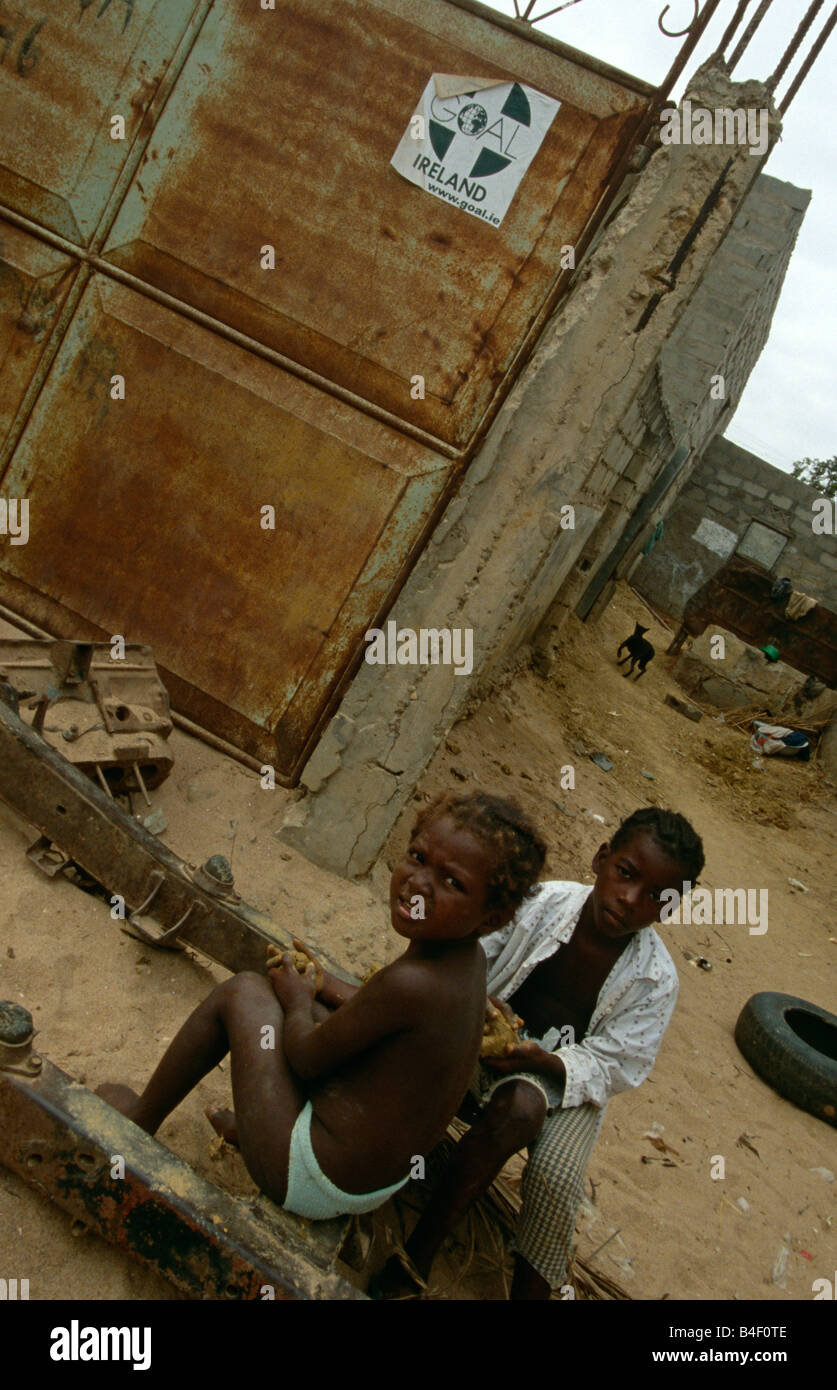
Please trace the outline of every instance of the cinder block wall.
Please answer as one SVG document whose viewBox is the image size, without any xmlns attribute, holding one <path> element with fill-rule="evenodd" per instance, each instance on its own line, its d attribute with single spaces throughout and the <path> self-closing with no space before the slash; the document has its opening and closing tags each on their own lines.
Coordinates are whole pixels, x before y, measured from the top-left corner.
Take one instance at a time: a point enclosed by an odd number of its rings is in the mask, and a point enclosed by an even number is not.
<svg viewBox="0 0 837 1390">
<path fill-rule="evenodd" d="M 666 519 L 663 538 L 633 572 L 631 583 L 652 605 L 667 615 L 679 617 L 689 596 L 721 567 L 752 519 L 788 535 L 787 543 L 772 571 L 779 577 L 787 575 L 795 585 L 829 608 L 837 610 L 837 537 L 813 534 L 813 503 L 818 491 L 724 438 L 713 441 Z M 694 538 L 703 518 L 719 524 L 730 536 L 717 535 L 717 550 Z"/>
<path fill-rule="evenodd" d="M 541 668 L 548 673 L 559 659 L 562 624 L 591 586 L 600 592 L 591 614 L 598 618 L 613 592 L 615 578 L 632 575 L 640 553 L 659 519 L 669 516 L 712 437 L 722 433 L 738 405 L 751 372 L 766 343 L 790 257 L 811 196 L 808 191 L 763 174 L 756 179 L 690 301 L 661 350 L 657 360 L 603 452 L 594 476 L 607 501 L 599 522 L 588 539 L 578 564 L 559 590 L 534 639 Z M 672 456 L 677 445 L 690 451 L 679 476 L 673 481 L 620 559 L 612 553 L 652 485 Z M 720 375 L 724 382 L 722 398 L 712 388 Z M 598 583 L 606 571 L 609 582 Z"/>
<path fill-rule="evenodd" d="M 767 339 L 790 258 L 810 200 L 811 192 L 762 173 L 754 183 L 685 314 L 662 349 L 660 364 L 663 395 L 678 443 L 683 437 L 699 454 L 713 435 L 722 433 L 726 425 L 708 389 L 712 372 L 723 374 L 730 411 L 734 412 Z"/>
</svg>

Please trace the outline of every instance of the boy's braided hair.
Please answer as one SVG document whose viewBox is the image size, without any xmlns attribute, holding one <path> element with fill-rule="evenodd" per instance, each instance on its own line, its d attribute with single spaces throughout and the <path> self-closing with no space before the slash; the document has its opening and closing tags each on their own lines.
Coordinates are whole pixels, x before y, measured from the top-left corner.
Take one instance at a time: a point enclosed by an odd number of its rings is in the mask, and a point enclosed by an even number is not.
<svg viewBox="0 0 837 1390">
<path fill-rule="evenodd" d="M 419 812 L 411 836 L 411 840 L 430 822 L 446 816 L 497 853 L 497 860 L 488 881 L 487 902 L 488 909 L 516 910 L 535 886 L 545 863 L 547 848 L 545 842 L 529 817 L 515 801 L 481 792 L 472 792 L 461 795 L 453 793 L 441 794 Z"/>
<path fill-rule="evenodd" d="M 619 825 L 610 842 L 610 849 L 617 849 L 639 831 L 647 831 L 667 855 L 682 867 L 685 880 L 694 884 L 703 868 L 705 860 L 702 841 L 688 820 L 681 814 L 653 806 L 635 811 Z"/>
</svg>

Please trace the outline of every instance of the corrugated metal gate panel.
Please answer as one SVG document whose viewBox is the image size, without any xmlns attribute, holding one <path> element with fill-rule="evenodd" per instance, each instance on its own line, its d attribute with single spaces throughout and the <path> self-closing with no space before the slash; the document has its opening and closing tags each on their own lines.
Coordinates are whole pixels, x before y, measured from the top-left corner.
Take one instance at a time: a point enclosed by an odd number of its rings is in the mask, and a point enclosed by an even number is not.
<svg viewBox="0 0 837 1390">
<path fill-rule="evenodd" d="M 78 270 L 78 264 L 71 257 L 49 247 L 21 230 L 0 220 L 0 450 L 41 358 L 56 317 L 65 301 Z"/>
<path fill-rule="evenodd" d="M 193 0 L 47 0 L 4 0 L 0 17 L 0 128 L 3 132 L 3 149 L 0 161 L 0 202 L 81 245 L 86 245 L 95 230 L 150 105 L 193 15 L 202 7 Z M 125 139 L 111 139 L 110 117 L 119 113 L 125 120 Z"/>
<path fill-rule="evenodd" d="M 385 3 L 346 4 L 346 0 L 279 0 L 276 12 L 259 12 L 249 0 L 231 0 L 208 17 L 160 121 L 105 247 L 109 259 L 373 403 L 461 448 L 467 444 L 558 274 L 560 246 L 575 243 L 598 201 L 615 150 L 643 110 L 645 98 L 439 0 L 409 8 Z M 492 227 L 405 182 L 388 162 L 433 71 L 528 80 L 563 103 L 501 227 Z M 258 250 L 266 242 L 276 247 L 276 270 L 261 269 Z M 426 378 L 426 399 L 412 401 L 409 378 L 418 372 Z"/>
<path fill-rule="evenodd" d="M 511 383 L 527 336 L 554 299 L 562 245 L 577 242 L 649 97 L 649 87 L 500 26 L 465 3 L 404 0 L 278 0 L 275 12 L 245 0 L 42 0 L 0 0 L 0 99 L 8 135 L 0 175 L 0 433 L 11 456 L 2 491 L 30 499 L 29 541 L 19 546 L 0 534 L 0 595 L 11 608 L 58 635 L 79 638 L 116 635 L 152 645 L 176 708 L 294 780 L 363 647 L 363 632 L 392 604 L 477 430 Z M 444 71 L 525 81 L 563 103 L 500 228 L 492 227 L 410 185 L 389 161 L 431 73 Z M 277 269 L 261 270 L 258 253 L 265 242 L 276 246 Z M 110 139 L 110 117 L 125 115 L 126 140 Z M 3 208 L 29 219 L 28 231 L 2 223 Z M 276 507 L 276 531 L 262 529 L 260 508 Z M 426 399 L 411 399 L 410 378 L 425 376 Z M 110 396 L 115 374 L 125 377 L 126 400 Z M 57 249 L 38 240 L 53 232 L 66 239 Z"/>
<path fill-rule="evenodd" d="M 30 542 L 5 550 L 5 572 L 37 594 L 51 629 L 79 635 L 78 617 L 101 634 L 152 643 L 160 668 L 179 677 L 180 708 L 202 722 L 215 704 L 230 712 L 221 731 L 254 754 L 275 761 L 269 731 L 284 717 L 304 678 L 307 733 L 339 671 L 356 648 L 368 618 L 385 600 L 395 571 L 404 564 L 447 475 L 429 452 L 143 296 L 96 275 L 89 282 L 6 477 L 8 490 L 30 500 Z M 126 380 L 126 400 L 110 399 L 110 379 L 117 372 Z M 261 529 L 262 506 L 276 507 L 276 531 Z M 300 750 L 297 742 L 281 772 L 291 776 Z M 387 556 L 365 577 L 371 554 Z M 422 501 L 416 506 L 409 488 L 415 480 Z M 317 689 L 317 667 L 330 673 Z"/>
</svg>

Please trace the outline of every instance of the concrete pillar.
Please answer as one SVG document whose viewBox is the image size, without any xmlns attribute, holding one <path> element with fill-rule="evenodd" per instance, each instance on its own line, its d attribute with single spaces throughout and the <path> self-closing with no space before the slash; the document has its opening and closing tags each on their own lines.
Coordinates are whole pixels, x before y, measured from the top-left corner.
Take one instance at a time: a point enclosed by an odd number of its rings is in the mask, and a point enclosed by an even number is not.
<svg viewBox="0 0 837 1390">
<path fill-rule="evenodd" d="M 315 862 L 336 872 L 357 876 L 369 870 L 440 740 L 506 657 L 531 636 L 593 532 L 608 498 L 585 495 L 585 483 L 712 257 L 759 168 L 746 146 L 666 145 L 651 157 L 627 200 L 585 264 L 574 287 L 551 318 L 530 361 L 503 406 L 389 616 L 401 628 L 464 628 L 473 630 L 474 666 L 470 675 L 456 675 L 452 666 L 362 665 L 303 773 L 303 797 L 290 805 L 279 836 Z M 697 73 L 689 97 L 705 107 L 770 106 L 766 90 L 758 83 L 736 83 L 708 65 Z M 718 201 L 670 288 L 663 277 L 730 155 L 734 160 Z M 661 290 L 664 295 L 643 332 L 634 331 L 646 305 Z M 576 505 L 575 529 L 562 529 L 562 505 Z M 778 137 L 779 122 L 771 117 L 771 144 Z"/>
</svg>

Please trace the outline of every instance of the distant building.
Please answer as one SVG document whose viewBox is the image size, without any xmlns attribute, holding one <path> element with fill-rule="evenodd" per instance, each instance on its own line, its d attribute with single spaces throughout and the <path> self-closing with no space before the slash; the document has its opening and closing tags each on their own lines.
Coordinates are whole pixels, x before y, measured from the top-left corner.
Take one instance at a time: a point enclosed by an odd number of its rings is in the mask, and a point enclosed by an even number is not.
<svg viewBox="0 0 837 1390">
<path fill-rule="evenodd" d="M 597 616 L 607 604 L 617 579 L 632 573 L 659 520 L 666 518 L 694 475 L 713 440 L 721 434 L 735 412 L 750 375 L 766 343 L 788 265 L 811 196 L 810 192 L 763 174 L 754 183 L 692 297 L 602 454 L 600 484 L 608 493 L 608 506 L 588 541 L 577 571 L 560 591 L 540 634 L 540 646 L 547 649 L 569 610 L 584 618 Z M 635 571 L 641 583 L 665 569 L 667 520 L 662 544 Z M 697 568 L 672 580 L 684 598 L 702 581 Z"/>
<path fill-rule="evenodd" d="M 678 618 L 691 594 L 715 573 L 733 552 L 744 554 L 780 577 L 788 576 L 795 586 L 832 610 L 837 609 L 837 537 L 812 532 L 813 506 L 818 491 L 724 438 L 712 440 L 666 519 L 664 533 L 659 543 L 639 562 L 631 577 L 632 584 L 662 613 Z"/>
</svg>

